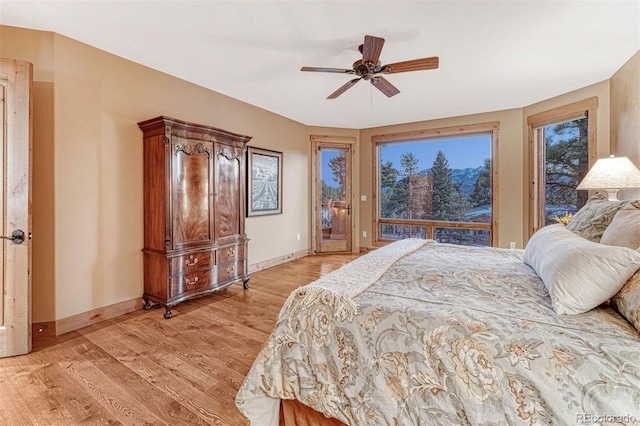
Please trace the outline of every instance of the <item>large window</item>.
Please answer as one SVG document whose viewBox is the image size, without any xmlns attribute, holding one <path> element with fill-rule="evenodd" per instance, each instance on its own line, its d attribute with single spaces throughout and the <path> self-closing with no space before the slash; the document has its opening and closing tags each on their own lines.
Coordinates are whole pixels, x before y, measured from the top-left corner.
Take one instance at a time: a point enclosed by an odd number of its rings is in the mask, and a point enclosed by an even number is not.
<svg viewBox="0 0 640 426">
<path fill-rule="evenodd" d="M 595 158 L 595 122 L 597 98 L 588 100 L 554 109 L 529 117 L 528 121 L 530 126 L 532 159 L 531 163 L 532 201 L 530 234 L 547 224 L 557 223 L 557 219 L 567 214 L 573 214 L 585 204 L 588 198 L 588 192 L 575 190 L 577 186 L 588 171 Z"/>
<path fill-rule="evenodd" d="M 496 165 L 494 147 L 497 134 L 497 123 L 431 130 L 374 137 L 377 191 L 378 197 L 376 216 L 377 241 L 385 241 L 413 237 L 434 239 L 440 242 L 468 245 L 491 246 L 494 240 L 493 225 L 495 221 L 494 202 L 494 169 Z"/>
</svg>

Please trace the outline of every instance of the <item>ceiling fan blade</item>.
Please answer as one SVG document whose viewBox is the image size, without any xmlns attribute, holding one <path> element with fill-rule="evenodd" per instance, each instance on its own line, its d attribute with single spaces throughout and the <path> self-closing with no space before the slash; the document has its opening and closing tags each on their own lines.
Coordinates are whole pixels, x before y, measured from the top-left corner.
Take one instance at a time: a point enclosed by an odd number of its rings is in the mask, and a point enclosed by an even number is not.
<svg viewBox="0 0 640 426">
<path fill-rule="evenodd" d="M 372 62 L 370 63 L 377 64 L 385 41 L 383 38 L 374 37 L 374 36 L 365 35 L 362 53 L 363 53 L 363 63 Z"/>
<path fill-rule="evenodd" d="M 358 78 L 349 81 L 326 98 L 328 99 L 335 99 L 358 82 L 362 78 Z"/>
<path fill-rule="evenodd" d="M 387 80 L 380 76 L 376 77 L 371 79 L 371 84 L 378 89 L 384 94 L 388 97 L 391 97 L 401 92 Z"/>
<path fill-rule="evenodd" d="M 439 59 L 436 55 L 436 57 L 431 57 L 400 62 L 385 65 L 381 68 L 383 73 L 395 73 L 404 72 L 425 70 L 436 69 L 439 67 Z"/>
<path fill-rule="evenodd" d="M 336 73 L 348 74 L 352 74 L 355 72 L 351 69 L 342 69 L 334 68 L 312 67 L 303 67 L 302 66 L 301 71 L 323 72 Z"/>
</svg>

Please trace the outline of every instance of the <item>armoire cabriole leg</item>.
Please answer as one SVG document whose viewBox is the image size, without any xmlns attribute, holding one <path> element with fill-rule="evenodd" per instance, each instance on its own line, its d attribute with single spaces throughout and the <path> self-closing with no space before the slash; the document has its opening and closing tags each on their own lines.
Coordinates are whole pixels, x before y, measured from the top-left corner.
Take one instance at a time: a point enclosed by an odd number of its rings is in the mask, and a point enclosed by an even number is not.
<svg viewBox="0 0 640 426">
<path fill-rule="evenodd" d="M 153 306 L 153 302 L 151 302 L 151 300 L 143 298 L 144 303 L 143 308 L 145 310 L 150 310 Z"/>
</svg>

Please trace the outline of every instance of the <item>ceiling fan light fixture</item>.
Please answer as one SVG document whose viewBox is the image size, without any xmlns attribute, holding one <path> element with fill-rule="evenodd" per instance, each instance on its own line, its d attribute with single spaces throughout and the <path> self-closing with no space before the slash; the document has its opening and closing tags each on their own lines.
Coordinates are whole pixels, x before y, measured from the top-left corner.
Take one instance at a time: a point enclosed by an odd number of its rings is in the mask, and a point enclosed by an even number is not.
<svg viewBox="0 0 640 426">
<path fill-rule="evenodd" d="M 383 65 L 379 59 L 385 40 L 382 38 L 366 35 L 364 39 L 364 43 L 358 48 L 363 58 L 353 63 L 351 70 L 345 69 L 310 67 L 302 67 L 300 71 L 309 71 L 354 74 L 361 77 L 348 82 L 330 95 L 327 99 L 335 99 L 351 87 L 361 79 L 369 81 L 379 90 L 389 98 L 401 92 L 388 81 L 377 74 L 388 74 L 413 71 L 435 69 L 439 67 L 439 57 L 431 57 L 405 61 L 391 64 Z"/>
</svg>

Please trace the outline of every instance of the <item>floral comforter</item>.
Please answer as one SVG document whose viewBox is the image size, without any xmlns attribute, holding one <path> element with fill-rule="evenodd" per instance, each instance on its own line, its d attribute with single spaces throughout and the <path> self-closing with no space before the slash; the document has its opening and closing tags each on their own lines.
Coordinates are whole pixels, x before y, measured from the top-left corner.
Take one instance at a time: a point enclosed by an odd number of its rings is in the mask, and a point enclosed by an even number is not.
<svg viewBox="0 0 640 426">
<path fill-rule="evenodd" d="M 352 425 L 510 425 L 567 424 L 603 422 L 640 423 L 640 335 L 626 320 L 606 305 L 580 315 L 560 316 L 552 311 L 549 296 L 535 272 L 522 262 L 522 251 L 491 248 L 477 248 L 431 243 L 401 257 L 373 284 L 353 298 L 358 310 L 352 315 L 343 315 L 329 298 L 315 297 L 312 304 L 303 297 L 291 297 L 280 313 L 276 326 L 238 392 L 236 404 L 254 425 L 277 425 L 280 399 L 296 399 L 318 411 Z"/>
</svg>

